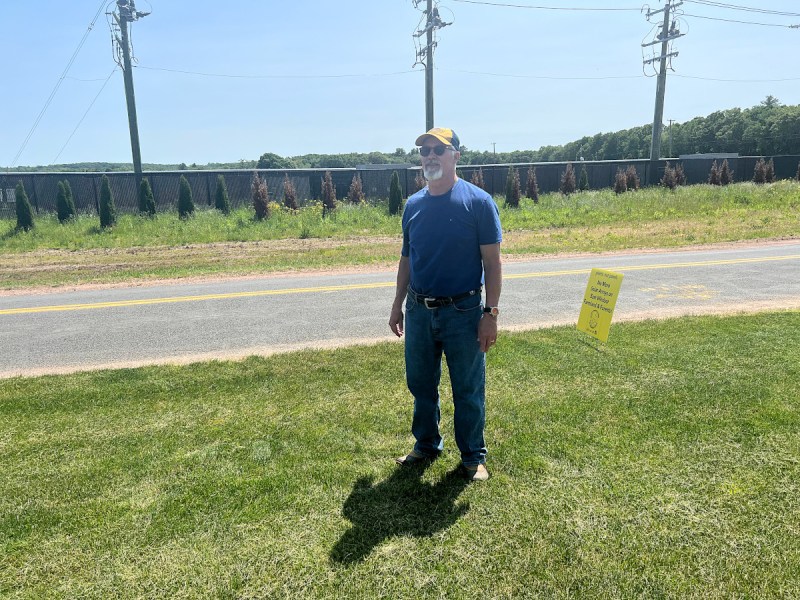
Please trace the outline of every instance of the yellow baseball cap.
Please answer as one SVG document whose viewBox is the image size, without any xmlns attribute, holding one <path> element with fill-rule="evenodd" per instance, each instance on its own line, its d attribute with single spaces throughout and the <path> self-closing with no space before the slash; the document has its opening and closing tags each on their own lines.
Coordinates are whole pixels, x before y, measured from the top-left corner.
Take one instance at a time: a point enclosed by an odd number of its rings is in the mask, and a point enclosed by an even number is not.
<svg viewBox="0 0 800 600">
<path fill-rule="evenodd" d="M 417 146 L 421 146 L 427 137 L 432 137 L 440 141 L 446 145 L 450 145 L 457 150 L 459 149 L 460 142 L 458 137 L 452 129 L 444 128 L 433 128 L 418 137 L 415 143 Z"/>
</svg>

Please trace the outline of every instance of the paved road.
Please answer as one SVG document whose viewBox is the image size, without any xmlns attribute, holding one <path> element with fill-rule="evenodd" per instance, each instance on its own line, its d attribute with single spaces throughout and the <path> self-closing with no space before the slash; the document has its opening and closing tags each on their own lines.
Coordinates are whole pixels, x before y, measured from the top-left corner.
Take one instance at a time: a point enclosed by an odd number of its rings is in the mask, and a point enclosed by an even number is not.
<svg viewBox="0 0 800 600">
<path fill-rule="evenodd" d="M 388 314 L 394 291 L 394 272 L 253 278 L 212 282 L 26 295 L 0 296 L 0 377 L 63 372 L 111 366 L 129 366 L 267 354 L 304 347 L 320 347 L 394 339 L 387 327 Z M 614 320 L 778 308 L 800 308 L 800 243 L 791 242 L 702 250 L 544 259 L 505 263 L 501 326 L 510 330 L 576 322 L 590 269 L 602 267 L 625 274 Z"/>
</svg>

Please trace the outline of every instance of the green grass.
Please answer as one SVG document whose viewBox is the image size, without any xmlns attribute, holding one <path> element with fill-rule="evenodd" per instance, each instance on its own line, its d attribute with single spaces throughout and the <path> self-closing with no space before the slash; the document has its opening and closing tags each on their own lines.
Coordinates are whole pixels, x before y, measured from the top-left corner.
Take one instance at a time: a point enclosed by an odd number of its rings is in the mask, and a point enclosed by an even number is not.
<svg viewBox="0 0 800 600">
<path fill-rule="evenodd" d="M 800 312 L 710 317 L 614 325 L 609 346 L 600 352 L 571 327 L 503 335 L 489 357 L 487 440 L 493 477 L 487 484 L 466 485 L 453 474 L 458 462 L 451 435 L 452 408 L 445 392 L 442 418 L 448 451 L 426 471 L 396 469 L 390 458 L 409 450 L 411 402 L 404 386 L 400 343 L 175 367 L 161 367 L 0 381 L 0 595 L 10 597 L 514 598 L 524 597 L 645 598 L 793 598 L 800 593 Z"/>
<path fill-rule="evenodd" d="M 360 267 L 386 267 L 396 265 L 400 244 L 400 217 L 390 217 L 385 204 L 356 206 L 342 204 L 332 216 L 324 218 L 318 204 L 293 213 L 274 206 L 272 218 L 256 223 L 250 209 L 241 209 L 226 217 L 213 210 L 199 211 L 189 220 L 180 220 L 176 214 L 159 214 L 155 219 L 123 214 L 116 228 L 101 232 L 96 217 L 83 215 L 70 224 L 60 225 L 54 215 L 40 216 L 33 232 L 15 232 L 13 219 L 0 220 L 0 289 L 198 276 L 262 273 L 291 270 Z M 670 190 L 655 187 L 617 196 L 611 190 L 589 191 L 566 197 L 559 194 L 545 194 L 538 205 L 524 199 L 520 209 L 500 208 L 504 232 L 503 252 L 509 256 L 567 252 L 592 252 L 655 247 L 673 247 L 731 241 L 797 237 L 800 226 L 800 183 L 785 180 L 770 185 L 738 184 L 725 187 L 702 185 Z"/>
</svg>

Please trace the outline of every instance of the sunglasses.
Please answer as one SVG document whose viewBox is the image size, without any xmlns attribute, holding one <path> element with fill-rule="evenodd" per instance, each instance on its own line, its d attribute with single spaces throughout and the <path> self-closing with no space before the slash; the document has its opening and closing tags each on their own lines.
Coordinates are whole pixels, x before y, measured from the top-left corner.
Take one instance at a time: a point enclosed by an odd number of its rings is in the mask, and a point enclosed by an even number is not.
<svg viewBox="0 0 800 600">
<path fill-rule="evenodd" d="M 421 156 L 426 157 L 430 155 L 432 150 L 436 156 L 442 156 L 446 150 L 450 149 L 454 149 L 452 146 L 438 145 L 433 147 L 427 146 L 423 146 L 419 148 L 419 152 Z"/>
</svg>

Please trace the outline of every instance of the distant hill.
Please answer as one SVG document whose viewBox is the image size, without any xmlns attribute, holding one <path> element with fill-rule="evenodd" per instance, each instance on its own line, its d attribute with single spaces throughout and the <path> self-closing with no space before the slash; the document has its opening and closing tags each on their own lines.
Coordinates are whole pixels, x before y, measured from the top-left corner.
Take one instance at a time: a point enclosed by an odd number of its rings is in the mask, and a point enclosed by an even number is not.
<svg viewBox="0 0 800 600">
<path fill-rule="evenodd" d="M 757 106 L 747 109 L 734 108 L 715 112 L 706 117 L 698 117 L 684 123 L 676 123 L 665 129 L 662 138 L 662 156 L 677 156 L 682 154 L 732 152 L 747 156 L 771 156 L 785 154 L 800 154 L 800 105 L 783 106 L 777 99 L 770 96 Z M 462 151 L 461 165 L 476 164 L 543 162 L 575 160 L 617 160 L 649 157 L 652 125 L 648 124 L 616 132 L 599 133 L 559 146 L 545 146 L 537 150 L 523 150 L 501 153 L 471 151 L 466 146 Z M 362 164 L 382 164 L 415 163 L 419 161 L 416 152 L 397 148 L 394 153 L 311 154 L 289 157 L 282 157 L 273 153 L 265 153 L 257 160 L 200 165 L 172 164 L 143 164 L 144 171 L 209 169 L 298 168 L 352 168 Z M 132 171 L 132 163 L 87 162 L 33 167 L 16 167 L 14 171 L 95 172 Z"/>
</svg>

